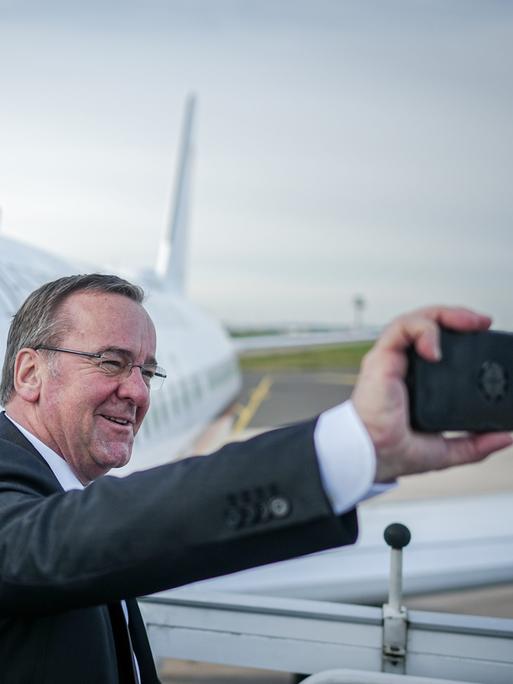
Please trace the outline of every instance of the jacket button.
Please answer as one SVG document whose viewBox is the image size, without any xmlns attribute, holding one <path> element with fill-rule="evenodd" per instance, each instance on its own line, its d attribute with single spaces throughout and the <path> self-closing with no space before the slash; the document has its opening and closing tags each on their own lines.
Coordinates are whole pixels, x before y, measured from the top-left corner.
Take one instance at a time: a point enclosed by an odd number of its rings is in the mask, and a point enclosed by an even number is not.
<svg viewBox="0 0 513 684">
<path fill-rule="evenodd" d="M 258 522 L 259 514 L 259 508 L 255 505 L 247 504 L 242 508 L 243 516 L 243 522 L 246 524 L 253 524 Z"/>
<path fill-rule="evenodd" d="M 269 509 L 271 514 L 274 518 L 281 519 L 287 517 L 290 513 L 291 509 L 291 505 L 290 501 L 286 498 L 282 496 L 275 496 L 269 500 Z"/>
<path fill-rule="evenodd" d="M 234 507 L 230 507 L 225 513 L 225 524 L 228 528 L 232 529 L 236 529 L 242 526 L 243 518 L 240 511 Z"/>
<path fill-rule="evenodd" d="M 259 522 L 268 522 L 272 518 L 272 514 L 269 506 L 269 502 L 263 501 L 259 503 Z"/>
</svg>

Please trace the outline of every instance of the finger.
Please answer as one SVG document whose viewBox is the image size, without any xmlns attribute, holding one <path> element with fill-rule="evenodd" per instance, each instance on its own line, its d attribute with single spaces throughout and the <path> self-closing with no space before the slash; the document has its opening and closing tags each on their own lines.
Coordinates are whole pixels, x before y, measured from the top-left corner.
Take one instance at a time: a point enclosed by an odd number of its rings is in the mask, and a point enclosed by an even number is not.
<svg viewBox="0 0 513 684">
<path fill-rule="evenodd" d="M 489 328 L 492 321 L 491 317 L 462 307 L 433 307 L 439 311 L 435 315 L 438 322 L 442 325 L 449 328 L 460 331 L 474 331 L 485 330 Z"/>
<path fill-rule="evenodd" d="M 505 432 L 498 432 L 496 433 L 485 433 L 477 435 L 471 435 L 467 437 L 446 438 L 447 454 L 446 453 L 447 463 L 439 467 L 449 467 L 469 463 L 478 462 L 494 452 L 512 445 L 513 441 L 512 434 Z"/>
<path fill-rule="evenodd" d="M 436 361 L 440 359 L 439 335 L 439 325 L 461 331 L 474 331 L 487 329 L 491 323 L 491 317 L 460 307 L 449 307 L 433 306 L 418 310 L 398 318 L 390 324 L 376 344 L 377 349 L 403 351 L 409 346 L 413 344 L 420 355 L 427 360 Z"/>
<path fill-rule="evenodd" d="M 420 355 L 429 360 L 437 361 L 440 357 L 438 328 L 436 320 L 428 317 L 419 311 L 399 318 L 392 322 L 386 329 L 375 345 L 377 351 L 402 352 L 413 344 Z"/>
</svg>

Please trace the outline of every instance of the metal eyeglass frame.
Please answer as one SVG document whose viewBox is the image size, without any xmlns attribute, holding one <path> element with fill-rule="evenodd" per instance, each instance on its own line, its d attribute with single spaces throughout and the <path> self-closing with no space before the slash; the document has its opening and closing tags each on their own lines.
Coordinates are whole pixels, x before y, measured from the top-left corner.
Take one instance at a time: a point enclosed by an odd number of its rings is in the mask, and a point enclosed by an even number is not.
<svg viewBox="0 0 513 684">
<path fill-rule="evenodd" d="M 100 360 L 99 368 L 113 377 L 121 377 L 128 378 L 133 368 L 139 368 L 141 371 L 141 375 L 147 387 L 153 390 L 157 390 L 161 388 L 167 376 L 165 369 L 155 364 L 135 364 L 127 359 L 127 363 L 114 371 L 102 367 L 101 360 L 111 363 L 117 361 L 114 359 L 105 358 L 106 351 L 102 352 L 88 352 L 56 347 L 45 345 L 40 345 L 34 347 L 35 351 L 41 350 L 55 352 L 60 352 L 72 354 Z M 112 352 L 117 354 L 123 355 L 122 352 Z"/>
</svg>

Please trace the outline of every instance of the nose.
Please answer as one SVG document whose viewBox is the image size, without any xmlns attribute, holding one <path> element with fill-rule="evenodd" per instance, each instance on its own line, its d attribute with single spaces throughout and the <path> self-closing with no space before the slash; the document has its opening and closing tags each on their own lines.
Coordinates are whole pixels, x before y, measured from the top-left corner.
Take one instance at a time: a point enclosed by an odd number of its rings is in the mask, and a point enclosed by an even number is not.
<svg viewBox="0 0 513 684">
<path fill-rule="evenodd" d="M 144 380 L 140 366 L 135 365 L 130 368 L 129 373 L 119 381 L 117 395 L 122 398 L 129 398 L 138 406 L 143 406 L 149 403 L 149 397 L 150 391 L 148 386 Z"/>
</svg>

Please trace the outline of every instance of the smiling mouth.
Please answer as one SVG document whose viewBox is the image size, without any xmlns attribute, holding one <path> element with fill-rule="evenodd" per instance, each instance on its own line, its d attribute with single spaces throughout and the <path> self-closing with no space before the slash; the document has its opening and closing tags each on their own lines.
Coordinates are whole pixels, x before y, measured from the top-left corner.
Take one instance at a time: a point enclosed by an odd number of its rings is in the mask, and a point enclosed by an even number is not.
<svg viewBox="0 0 513 684">
<path fill-rule="evenodd" d="M 105 415 L 106 414 L 101 414 L 102 417 L 112 423 L 122 426 L 128 426 L 132 425 L 131 421 L 130 421 L 126 419 Z"/>
</svg>

